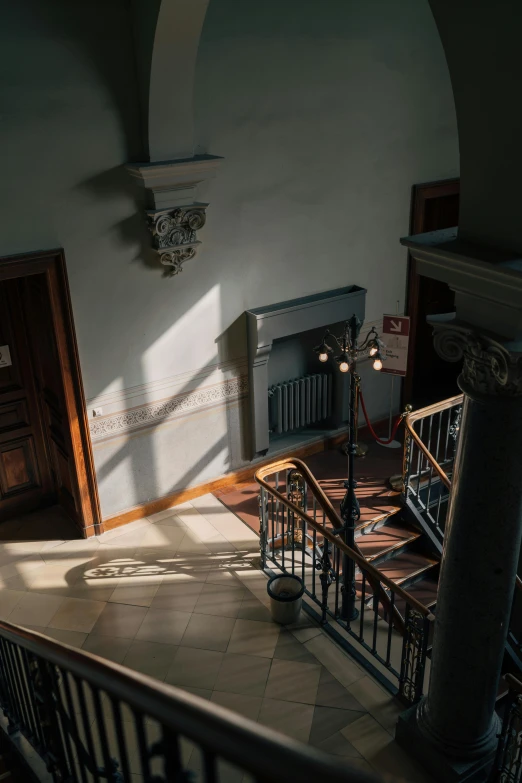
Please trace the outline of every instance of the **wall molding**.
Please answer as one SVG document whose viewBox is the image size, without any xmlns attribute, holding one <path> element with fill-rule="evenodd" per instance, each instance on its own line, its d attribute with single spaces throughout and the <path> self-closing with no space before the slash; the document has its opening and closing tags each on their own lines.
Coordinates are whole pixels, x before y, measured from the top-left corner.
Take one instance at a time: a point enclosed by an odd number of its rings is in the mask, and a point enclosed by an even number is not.
<svg viewBox="0 0 522 783">
<path fill-rule="evenodd" d="M 102 523 L 104 532 L 168 509 L 211 492 L 246 481 L 253 481 L 255 472 L 261 467 L 284 457 L 294 457 L 305 458 L 319 452 L 337 447 L 344 442 L 348 432 L 344 429 L 334 436 L 319 438 L 313 442 L 305 445 L 300 448 L 282 452 L 265 459 L 257 460 L 247 466 L 218 477 L 213 480 L 178 490 L 170 495 L 161 497 L 124 510 L 115 515 L 105 518 Z M 388 419 L 373 423 L 378 428 L 387 424 Z M 360 433 L 364 437 L 369 434 L 367 427 L 362 427 Z"/>
<path fill-rule="evenodd" d="M 203 409 L 217 406 L 232 400 L 236 400 L 246 395 L 248 391 L 248 379 L 246 375 L 241 375 L 212 385 L 203 387 L 167 398 L 151 404 L 134 407 L 124 411 L 94 418 L 90 423 L 90 432 L 92 441 L 96 442 L 140 429 L 160 425 L 175 418 Z"/>
<path fill-rule="evenodd" d="M 246 355 L 236 359 L 214 364 L 192 371 L 123 389 L 105 392 L 87 399 L 90 435 L 93 444 L 150 427 L 157 427 L 176 418 L 191 414 L 196 411 L 221 406 L 226 403 L 245 397 L 249 392 L 247 372 L 248 362 Z M 361 340 L 373 326 L 381 333 L 383 318 L 363 324 L 361 331 Z M 92 418 L 93 409 L 103 407 L 104 415 Z M 359 361 L 364 362 L 368 360 L 367 355 L 361 355 Z"/>
</svg>

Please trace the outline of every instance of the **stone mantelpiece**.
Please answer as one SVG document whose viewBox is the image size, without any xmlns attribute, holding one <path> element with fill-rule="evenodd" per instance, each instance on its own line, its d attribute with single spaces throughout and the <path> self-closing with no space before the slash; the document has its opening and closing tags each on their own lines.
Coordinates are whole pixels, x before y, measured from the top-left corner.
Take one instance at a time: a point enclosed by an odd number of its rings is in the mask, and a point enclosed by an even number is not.
<svg viewBox="0 0 522 783">
<path fill-rule="evenodd" d="M 366 290 L 357 286 L 348 286 L 342 288 L 246 311 L 248 336 L 249 378 L 252 445 L 252 457 L 265 453 L 269 447 L 269 421 L 268 398 L 269 376 L 268 365 L 274 342 L 279 339 L 321 328 L 326 328 L 340 322 L 347 320 L 354 314 L 362 321 L 364 320 Z M 315 359 L 312 351 L 309 359 Z"/>
</svg>

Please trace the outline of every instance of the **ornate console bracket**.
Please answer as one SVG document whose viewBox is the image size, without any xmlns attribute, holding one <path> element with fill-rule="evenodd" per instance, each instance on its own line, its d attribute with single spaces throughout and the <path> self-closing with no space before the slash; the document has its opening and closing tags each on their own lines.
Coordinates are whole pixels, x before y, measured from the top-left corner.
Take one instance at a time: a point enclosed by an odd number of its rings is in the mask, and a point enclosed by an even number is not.
<svg viewBox="0 0 522 783">
<path fill-rule="evenodd" d="M 149 208 L 146 213 L 154 247 L 162 264 L 171 268 L 172 276 L 182 271 L 184 262 L 194 257 L 201 242 L 196 233 L 205 225 L 207 204 L 195 200 L 197 186 L 202 182 L 215 176 L 217 167 L 223 158 L 207 155 L 201 155 L 188 159 L 167 161 L 156 163 L 128 164 L 126 170 L 147 190 Z"/>
</svg>

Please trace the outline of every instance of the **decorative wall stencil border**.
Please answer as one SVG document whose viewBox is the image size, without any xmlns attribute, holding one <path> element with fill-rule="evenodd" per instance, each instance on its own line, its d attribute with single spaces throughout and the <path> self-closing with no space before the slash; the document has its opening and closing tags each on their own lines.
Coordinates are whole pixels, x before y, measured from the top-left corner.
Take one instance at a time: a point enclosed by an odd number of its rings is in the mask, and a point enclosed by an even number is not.
<svg viewBox="0 0 522 783">
<path fill-rule="evenodd" d="M 181 414 L 218 404 L 224 401 L 241 397 L 248 392 L 248 376 L 240 376 L 215 385 L 195 390 L 164 401 L 131 409 L 124 412 L 94 419 L 90 423 L 90 434 L 93 441 L 117 435 L 140 428 L 160 424 L 169 419 Z"/>
<path fill-rule="evenodd" d="M 135 407 L 140 407 L 162 401 L 168 397 L 174 397 L 178 393 L 194 390 L 210 379 L 210 383 L 217 383 L 246 374 L 248 365 L 246 356 L 242 356 L 236 359 L 210 364 L 197 370 L 192 370 L 134 386 L 123 388 L 116 388 L 111 391 L 104 391 L 96 395 L 88 397 L 86 401 L 89 412 L 95 407 L 109 407 L 107 413 L 114 414 Z"/>
</svg>

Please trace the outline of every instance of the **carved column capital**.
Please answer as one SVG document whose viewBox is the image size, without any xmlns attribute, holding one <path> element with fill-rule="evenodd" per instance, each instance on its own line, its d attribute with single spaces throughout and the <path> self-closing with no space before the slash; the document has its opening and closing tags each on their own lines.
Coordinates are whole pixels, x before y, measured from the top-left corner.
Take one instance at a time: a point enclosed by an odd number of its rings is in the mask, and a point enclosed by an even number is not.
<svg viewBox="0 0 522 783">
<path fill-rule="evenodd" d="M 464 361 L 463 367 L 459 382 L 463 390 L 479 397 L 495 395 L 507 397 L 522 395 L 522 355 L 509 352 L 503 345 L 492 338 L 478 333 L 474 329 L 455 323 L 449 324 L 438 324 L 434 326 L 434 345 L 437 352 L 444 360 L 452 362 Z"/>
</svg>

